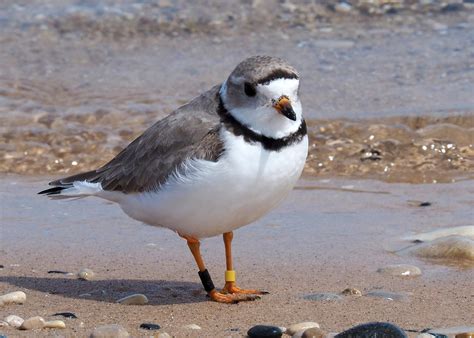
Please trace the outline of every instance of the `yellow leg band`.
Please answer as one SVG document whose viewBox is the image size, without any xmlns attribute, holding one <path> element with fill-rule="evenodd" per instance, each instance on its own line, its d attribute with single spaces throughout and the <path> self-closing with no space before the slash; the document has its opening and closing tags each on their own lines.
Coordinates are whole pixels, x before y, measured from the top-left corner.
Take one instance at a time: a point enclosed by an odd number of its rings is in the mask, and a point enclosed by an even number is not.
<svg viewBox="0 0 474 338">
<path fill-rule="evenodd" d="M 234 270 L 226 270 L 225 273 L 225 281 L 228 282 L 234 282 L 236 281 L 235 272 Z"/>
</svg>

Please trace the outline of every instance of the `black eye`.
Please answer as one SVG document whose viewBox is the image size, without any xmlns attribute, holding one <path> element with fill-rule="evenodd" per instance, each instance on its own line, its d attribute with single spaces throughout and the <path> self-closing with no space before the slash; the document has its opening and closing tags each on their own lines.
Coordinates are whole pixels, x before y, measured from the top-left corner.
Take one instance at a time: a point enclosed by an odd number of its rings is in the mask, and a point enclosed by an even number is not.
<svg viewBox="0 0 474 338">
<path fill-rule="evenodd" d="M 256 89 L 251 83 L 247 82 L 245 82 L 244 87 L 245 94 L 250 97 L 252 97 L 256 95 Z"/>
</svg>

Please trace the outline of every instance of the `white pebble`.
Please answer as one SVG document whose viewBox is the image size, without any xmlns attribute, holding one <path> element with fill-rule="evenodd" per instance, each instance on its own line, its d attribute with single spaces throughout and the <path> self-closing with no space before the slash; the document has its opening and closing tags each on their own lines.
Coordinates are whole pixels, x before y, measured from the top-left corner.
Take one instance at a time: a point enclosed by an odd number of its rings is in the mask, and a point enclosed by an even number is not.
<svg viewBox="0 0 474 338">
<path fill-rule="evenodd" d="M 141 305 L 146 304 L 148 303 L 148 299 L 145 295 L 141 294 L 133 294 L 117 300 L 117 304 L 118 303 L 129 305 Z"/>
<path fill-rule="evenodd" d="M 78 278 L 84 280 L 90 280 L 94 278 L 95 274 L 91 269 L 85 268 L 78 272 Z"/>
<path fill-rule="evenodd" d="M 45 322 L 45 328 L 50 328 L 65 329 L 66 327 L 66 325 L 64 321 L 60 320 L 51 320 L 53 321 L 49 321 Z"/>
<path fill-rule="evenodd" d="M 157 337 L 158 338 L 172 338 L 172 336 L 165 332 L 161 332 L 163 333 L 159 333 Z"/>
<path fill-rule="evenodd" d="M 10 325 L 5 321 L 0 320 L 0 327 L 6 327 Z"/>
<path fill-rule="evenodd" d="M 201 330 L 201 327 L 195 324 L 187 324 L 189 325 L 185 325 L 183 328 L 195 330 Z"/>
<path fill-rule="evenodd" d="M 26 295 L 24 292 L 20 291 L 15 291 L 17 292 L 13 292 L 0 296 L 0 306 L 10 304 L 23 304 L 26 300 Z"/>
<path fill-rule="evenodd" d="M 43 328 L 45 324 L 45 320 L 42 317 L 38 316 L 34 316 L 36 317 L 32 317 L 25 320 L 20 327 L 21 330 L 30 330 L 39 329 Z"/>
<path fill-rule="evenodd" d="M 9 325 L 13 327 L 18 328 L 21 326 L 24 321 L 24 319 L 18 316 L 14 315 L 9 315 L 4 319 Z"/>
<path fill-rule="evenodd" d="M 296 333 L 300 331 L 303 331 L 310 328 L 317 327 L 315 328 L 320 328 L 319 324 L 315 322 L 300 322 L 302 323 L 293 324 L 288 327 L 285 333 L 292 336 Z"/>
</svg>

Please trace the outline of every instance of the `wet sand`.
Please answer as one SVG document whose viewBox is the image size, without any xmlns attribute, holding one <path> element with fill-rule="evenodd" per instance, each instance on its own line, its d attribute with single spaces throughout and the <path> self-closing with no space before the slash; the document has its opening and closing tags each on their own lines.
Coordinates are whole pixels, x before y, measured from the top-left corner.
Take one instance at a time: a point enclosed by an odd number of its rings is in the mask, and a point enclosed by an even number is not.
<svg viewBox="0 0 474 338">
<path fill-rule="evenodd" d="M 253 325 L 265 323 L 283 326 L 307 320 L 316 321 L 328 332 L 338 332 L 359 323 L 378 320 L 391 322 L 405 329 L 421 330 L 430 327 L 448 327 L 473 324 L 472 303 L 472 269 L 465 266 L 439 264 L 394 252 L 412 244 L 402 239 L 407 235 L 447 227 L 472 224 L 474 184 L 472 180 L 449 184 L 428 185 L 390 184 L 368 180 L 302 180 L 282 206 L 254 224 L 236 231 L 234 243 L 235 263 L 240 286 L 266 289 L 272 293 L 255 302 L 226 305 L 209 302 L 202 291 L 193 260 L 184 241 L 170 231 L 147 226 L 129 219 L 115 206 L 98 199 L 85 199 L 74 201 L 49 201 L 34 194 L 46 184 L 46 179 L 7 176 L 1 180 L 2 208 L 1 265 L 0 294 L 21 289 L 28 295 L 25 305 L 9 305 L 0 309 L 1 318 L 13 313 L 24 318 L 39 315 L 49 318 L 55 312 L 72 311 L 80 318 L 66 321 L 67 329 L 63 331 L 40 331 L 41 334 L 87 335 L 94 327 L 103 324 L 120 323 L 135 337 L 149 334 L 137 327 L 144 322 L 154 322 L 163 326 L 162 330 L 176 336 L 241 336 Z M 348 287 L 354 287 L 365 293 L 375 290 L 409 293 L 403 302 L 366 297 L 345 297 L 342 301 L 322 302 L 303 300 L 304 295 L 321 292 L 338 293 Z M 222 239 L 215 238 L 203 241 L 203 254 L 216 285 L 223 285 L 224 256 Z M 424 273 L 418 277 L 390 277 L 375 271 L 382 266 L 401 263 L 417 265 Z M 94 281 L 81 281 L 69 276 L 47 274 L 48 270 L 61 270 L 75 273 L 86 266 L 98 274 Z M 116 300 L 130 293 L 144 293 L 151 300 L 147 306 L 130 306 L 115 304 Z M 2 331 L 9 336 L 30 334 L 5 327 Z M 194 332 L 181 327 L 193 323 L 201 326 L 202 330 Z M 418 207 L 420 201 L 432 202 L 430 207 Z"/>
</svg>

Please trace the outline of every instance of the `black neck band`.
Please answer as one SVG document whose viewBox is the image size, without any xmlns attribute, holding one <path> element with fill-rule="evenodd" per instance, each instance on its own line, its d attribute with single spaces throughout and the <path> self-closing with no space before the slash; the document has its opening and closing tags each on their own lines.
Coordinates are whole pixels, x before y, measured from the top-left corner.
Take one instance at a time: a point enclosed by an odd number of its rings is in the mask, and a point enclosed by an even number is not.
<svg viewBox="0 0 474 338">
<path fill-rule="evenodd" d="M 297 131 L 283 138 L 271 138 L 255 132 L 245 125 L 240 122 L 234 117 L 233 117 L 225 107 L 219 92 L 218 97 L 219 103 L 218 108 L 218 112 L 222 122 L 230 132 L 237 136 L 243 136 L 245 141 L 252 143 L 256 142 L 261 143 L 265 150 L 278 151 L 287 146 L 300 142 L 307 133 L 306 121 L 303 119 Z"/>
</svg>

